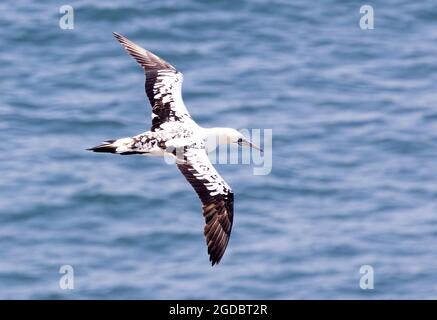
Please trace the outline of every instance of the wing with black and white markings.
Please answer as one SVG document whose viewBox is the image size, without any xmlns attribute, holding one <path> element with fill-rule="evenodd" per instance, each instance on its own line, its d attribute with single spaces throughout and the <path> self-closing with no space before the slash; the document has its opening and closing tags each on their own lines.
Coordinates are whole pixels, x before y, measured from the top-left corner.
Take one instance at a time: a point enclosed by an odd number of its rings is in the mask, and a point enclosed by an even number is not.
<svg viewBox="0 0 437 320">
<path fill-rule="evenodd" d="M 152 107 L 152 131 L 159 130 L 162 124 L 168 122 L 173 122 L 177 121 L 181 122 L 190 117 L 182 99 L 182 87 L 183 77 L 182 73 L 177 71 L 173 66 L 157 56 L 117 33 L 114 33 L 115 38 L 119 41 L 131 56 L 143 67 L 146 76 L 145 89 L 148 98 Z"/>
<path fill-rule="evenodd" d="M 202 203 L 203 214 L 205 219 L 204 235 L 205 235 L 208 251 L 212 265 L 219 263 L 226 249 L 231 233 L 233 221 L 233 203 L 234 199 L 232 190 L 215 169 L 209 159 L 204 149 L 191 148 L 187 150 L 185 154 L 186 162 L 182 164 L 177 164 L 179 169 L 194 189 L 199 197 Z"/>
</svg>

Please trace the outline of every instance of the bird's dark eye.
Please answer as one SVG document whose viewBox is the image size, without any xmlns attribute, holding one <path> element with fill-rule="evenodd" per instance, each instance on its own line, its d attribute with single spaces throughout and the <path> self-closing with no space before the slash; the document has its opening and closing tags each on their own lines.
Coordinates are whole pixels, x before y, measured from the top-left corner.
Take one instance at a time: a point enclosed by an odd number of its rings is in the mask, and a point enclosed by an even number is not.
<svg viewBox="0 0 437 320">
<path fill-rule="evenodd" d="M 239 142 L 239 144 L 243 142 L 243 139 L 241 138 L 239 138 L 237 142 L 238 144 Z"/>
</svg>

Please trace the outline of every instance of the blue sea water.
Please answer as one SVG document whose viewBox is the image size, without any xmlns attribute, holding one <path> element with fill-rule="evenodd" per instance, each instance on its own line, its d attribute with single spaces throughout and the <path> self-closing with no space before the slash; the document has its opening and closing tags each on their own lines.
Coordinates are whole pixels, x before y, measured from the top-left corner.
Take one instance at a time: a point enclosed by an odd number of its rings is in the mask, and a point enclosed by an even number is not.
<svg viewBox="0 0 437 320">
<path fill-rule="evenodd" d="M 437 7 L 435 1 L 279 1 L 171 0 L 149 1 L 5 1 L 0 2 L 0 298 L 46 299 L 312 299 L 437 298 L 437 89 Z M 166 59 L 184 73 L 184 99 L 194 119 L 202 126 L 273 129 L 273 165 L 271 174 L 254 176 L 251 166 L 216 165 L 235 192 L 235 223 L 227 252 L 219 266 L 210 267 L 203 236 L 203 219 L 197 197 L 175 167 L 166 165 L 162 159 L 87 153 L 84 149 L 104 140 L 138 134 L 150 128 L 150 109 L 143 90 L 143 72 L 113 38 L 111 32 L 116 30 Z M 74 30 L 61 30 L 59 9 L 64 3 L 74 7 Z M 375 21 L 374 30 L 360 29 L 360 7 L 365 4 L 373 5 Z M 74 290 L 62 290 L 59 285 L 61 265 L 74 267 Z M 374 273 L 374 290 L 360 289 L 360 266 L 372 265 Z"/>
</svg>

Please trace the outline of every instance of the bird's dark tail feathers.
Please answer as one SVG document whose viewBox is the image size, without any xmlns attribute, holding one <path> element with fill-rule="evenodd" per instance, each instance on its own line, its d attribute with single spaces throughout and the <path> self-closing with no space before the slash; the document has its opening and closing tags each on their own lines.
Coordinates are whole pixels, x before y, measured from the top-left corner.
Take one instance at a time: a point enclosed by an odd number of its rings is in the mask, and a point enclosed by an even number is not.
<svg viewBox="0 0 437 320">
<path fill-rule="evenodd" d="M 134 139 L 129 137 L 127 138 L 123 138 L 115 140 L 108 140 L 97 146 L 91 148 L 85 149 L 90 151 L 104 153 L 111 153 L 124 155 L 139 154 L 145 153 L 143 152 L 136 151 L 133 145 Z"/>
<path fill-rule="evenodd" d="M 86 150 L 95 152 L 108 153 L 116 153 L 117 145 L 116 147 L 113 143 L 117 140 L 109 140 L 105 141 L 101 144 L 97 146 L 90 148 L 86 149 Z"/>
</svg>

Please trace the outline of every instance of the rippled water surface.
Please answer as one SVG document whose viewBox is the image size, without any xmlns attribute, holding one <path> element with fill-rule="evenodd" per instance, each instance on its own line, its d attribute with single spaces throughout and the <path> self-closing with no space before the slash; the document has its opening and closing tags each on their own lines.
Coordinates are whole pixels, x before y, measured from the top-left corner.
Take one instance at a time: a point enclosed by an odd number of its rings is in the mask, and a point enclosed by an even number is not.
<svg viewBox="0 0 437 320">
<path fill-rule="evenodd" d="M 0 298 L 51 298 L 62 299 L 107 298 L 227 298 L 250 299 L 305 298 L 437 298 L 437 162 L 437 7 L 434 1 L 379 1 L 374 3 L 375 30 L 360 30 L 360 1 L 194 1 L 69 1 L 75 10 L 75 29 L 66 31 L 59 28 L 61 1 L 5 1 L 0 6 Z M 133 135 L 149 129 L 151 113 L 143 91 L 143 72 L 112 37 L 111 31 L 118 31 L 168 60 L 184 73 L 184 98 L 194 119 L 205 127 L 273 128 L 273 168 L 270 175 L 254 176 L 250 166 L 220 165 L 216 168 L 235 190 L 235 223 L 229 247 L 220 265 L 210 268 L 203 237 L 203 219 L 197 197 L 175 167 L 166 165 L 161 159 L 87 153 L 84 149 L 107 139 Z M 74 266 L 75 290 L 59 289 L 59 267 L 66 264 Z M 361 265 L 373 266 L 375 290 L 361 290 L 359 285 Z"/>
</svg>

